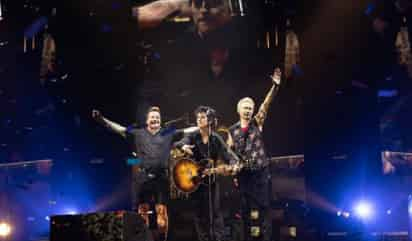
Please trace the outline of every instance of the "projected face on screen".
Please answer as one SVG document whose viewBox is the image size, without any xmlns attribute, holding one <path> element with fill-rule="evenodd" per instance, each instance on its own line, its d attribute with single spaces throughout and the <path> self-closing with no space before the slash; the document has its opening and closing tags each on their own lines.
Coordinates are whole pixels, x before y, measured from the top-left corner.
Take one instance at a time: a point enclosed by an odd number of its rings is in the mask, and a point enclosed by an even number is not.
<svg viewBox="0 0 412 241">
<path fill-rule="evenodd" d="M 381 154 L 382 170 L 384 175 L 391 175 L 412 176 L 412 131 L 411 127 L 412 113 L 412 98 L 408 90 L 404 88 L 399 90 L 396 96 L 387 96 L 383 95 L 379 96 L 380 105 L 383 112 L 383 114 L 380 119 L 380 136 L 382 148 Z"/>
<path fill-rule="evenodd" d="M 398 174 L 401 175 L 411 175 L 412 171 L 412 153 L 406 152 L 383 151 L 381 154 L 382 160 L 382 171 L 384 175 Z"/>
<path fill-rule="evenodd" d="M 193 0 L 191 3 L 191 7 L 193 20 L 198 33 L 201 36 L 210 32 L 214 30 L 223 25 L 229 21 L 230 17 L 227 5 L 224 0 Z"/>
</svg>

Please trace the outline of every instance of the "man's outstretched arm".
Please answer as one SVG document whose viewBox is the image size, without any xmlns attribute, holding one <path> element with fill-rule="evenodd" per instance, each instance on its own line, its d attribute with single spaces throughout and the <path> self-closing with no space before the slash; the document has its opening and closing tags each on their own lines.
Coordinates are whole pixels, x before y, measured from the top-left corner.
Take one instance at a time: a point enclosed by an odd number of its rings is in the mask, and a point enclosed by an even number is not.
<svg viewBox="0 0 412 241">
<path fill-rule="evenodd" d="M 140 29 L 145 29 L 157 27 L 162 21 L 175 12 L 179 12 L 183 15 L 189 15 L 190 10 L 189 5 L 189 0 L 158 0 L 139 7 L 132 7 L 132 15 L 136 20 Z"/>
<path fill-rule="evenodd" d="M 258 111 L 254 118 L 255 118 L 256 121 L 261 132 L 263 129 L 264 121 L 265 121 L 267 114 L 269 108 L 274 96 L 276 95 L 279 88 L 281 73 L 279 68 L 275 68 L 273 75 L 271 76 L 273 83 L 272 87 L 271 88 L 267 94 L 264 101 L 263 102 L 260 106 Z"/>
<path fill-rule="evenodd" d="M 109 120 L 104 117 L 103 116 L 98 110 L 93 110 L 92 112 L 92 116 L 96 121 L 104 126 L 110 130 L 120 135 L 125 138 L 126 136 L 126 132 L 127 128 L 119 124 Z"/>
</svg>

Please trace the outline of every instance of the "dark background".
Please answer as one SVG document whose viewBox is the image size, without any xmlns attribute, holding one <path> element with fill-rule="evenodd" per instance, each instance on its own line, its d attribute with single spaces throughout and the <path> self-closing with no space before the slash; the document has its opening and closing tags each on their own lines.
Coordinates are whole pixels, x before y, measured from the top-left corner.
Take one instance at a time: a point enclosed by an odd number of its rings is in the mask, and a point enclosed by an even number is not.
<svg viewBox="0 0 412 241">
<path fill-rule="evenodd" d="M 141 124 L 143 111 L 149 104 L 160 104 L 165 122 L 188 112 L 193 123 L 191 105 L 187 105 L 180 111 L 180 98 L 153 98 L 152 93 L 165 93 L 165 83 L 173 87 L 168 78 L 161 78 L 166 60 L 182 61 L 188 50 L 178 45 L 170 45 L 170 40 L 184 43 L 190 23 L 179 24 L 167 22 L 156 29 L 145 32 L 139 30 L 128 17 L 130 7 L 139 2 L 115 1 L 66 1 L 57 3 L 50 1 L 3 1 L 4 20 L 0 21 L 0 42 L 8 41 L 0 49 L 0 163 L 53 158 L 52 175 L 33 177 L 31 182 L 50 183 L 50 199 L 73 200 L 87 212 L 97 206 L 102 210 L 128 208 L 128 166 L 124 164 L 130 152 L 127 143 L 94 122 L 90 117 L 92 107 L 101 110 L 108 118 L 126 125 L 136 122 Z M 302 73 L 283 81 L 281 90 L 271 106 L 265 128 L 266 147 L 270 156 L 305 154 L 305 176 L 308 190 L 324 198 L 332 209 L 319 204 L 309 193 L 308 202 L 319 210 L 334 215 L 337 209 L 350 205 L 353 196 L 369 196 L 400 207 L 405 195 L 396 200 L 388 201 L 384 199 L 386 191 L 381 188 L 385 182 L 381 175 L 379 153 L 383 146 L 379 128 L 381 116 L 390 105 L 409 93 L 410 85 L 402 69 L 397 67 L 393 43 L 395 34 L 399 28 L 399 14 L 394 10 L 392 1 L 329 1 L 325 0 L 301 1 L 288 1 L 274 0 L 255 3 L 245 18 L 233 20 L 227 30 L 231 34 L 227 45 L 231 50 L 229 70 L 235 76 L 225 88 L 238 90 L 231 99 L 223 95 L 210 95 L 211 100 L 226 107 L 214 106 L 222 116 L 222 124 L 229 125 L 236 121 L 235 106 L 227 104 L 245 95 L 253 97 L 259 105 L 270 86 L 270 80 L 266 78 L 274 66 L 283 63 L 285 21 L 289 17 L 300 41 Z M 23 32 L 41 15 L 49 18 L 49 31 L 56 40 L 57 50 L 56 72 L 42 85 L 39 79 L 42 35 L 37 33 L 35 49 L 23 54 Z M 22 200 L 16 195 L 5 195 L 16 192 L 17 185 L 31 183 L 27 178 L 19 179 L 23 174 L 19 168 L 2 172 L 5 181 L 3 199 Z M 264 30 L 279 25 L 281 42 L 278 48 L 258 49 L 254 44 Z M 372 30 L 372 20 L 382 15 L 389 24 L 388 33 L 383 37 Z M 405 133 L 398 139 L 405 144 L 398 151 L 409 151 L 408 114 L 401 117 L 404 128 L 397 132 Z M 383 88 L 398 89 L 400 96 L 388 99 L 378 98 L 377 92 Z M 147 66 L 141 61 L 144 54 L 152 60 Z M 26 205 L 43 201 L 25 198 Z M 142 48 L 142 42 L 153 44 L 150 49 Z M 57 8 L 57 15 L 53 17 L 50 13 L 53 7 Z M 50 212 L 56 212 L 57 207 L 51 207 Z M 402 112 L 411 113 L 406 106 Z"/>
</svg>

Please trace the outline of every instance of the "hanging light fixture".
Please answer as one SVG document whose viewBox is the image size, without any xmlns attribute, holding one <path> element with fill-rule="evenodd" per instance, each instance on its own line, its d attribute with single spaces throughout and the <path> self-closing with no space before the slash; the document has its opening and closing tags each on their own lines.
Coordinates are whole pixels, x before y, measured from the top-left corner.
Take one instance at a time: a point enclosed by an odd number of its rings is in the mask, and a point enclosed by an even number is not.
<svg viewBox="0 0 412 241">
<path fill-rule="evenodd" d="M 0 1 L 0 22 L 3 18 L 3 13 L 2 4 L 1 0 Z"/>
</svg>

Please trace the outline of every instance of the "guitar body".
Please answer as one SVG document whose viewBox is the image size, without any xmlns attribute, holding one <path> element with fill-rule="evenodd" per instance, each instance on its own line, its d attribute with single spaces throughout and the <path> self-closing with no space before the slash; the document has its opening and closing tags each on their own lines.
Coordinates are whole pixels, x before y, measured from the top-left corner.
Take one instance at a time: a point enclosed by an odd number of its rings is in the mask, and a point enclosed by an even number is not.
<svg viewBox="0 0 412 241">
<path fill-rule="evenodd" d="M 177 162 L 183 158 L 187 157 L 185 153 L 179 149 L 175 148 L 173 148 L 170 153 L 169 166 L 169 173 L 170 197 L 172 200 L 177 199 L 186 199 L 188 198 L 188 194 L 180 191 L 176 186 L 174 180 L 173 170 Z"/>
<path fill-rule="evenodd" d="M 180 158 L 176 163 L 172 171 L 172 176 L 175 187 L 182 193 L 189 194 L 197 190 L 199 186 L 202 182 L 204 176 L 217 174 L 220 175 L 234 175 L 233 169 L 234 165 L 219 164 L 219 162 L 216 163 L 218 167 L 208 168 L 204 168 L 211 164 L 215 163 L 215 161 L 208 159 L 202 159 L 199 163 L 192 160 L 188 158 Z M 243 169 L 243 164 L 237 164 L 236 166 L 237 170 Z"/>
<path fill-rule="evenodd" d="M 199 186 L 201 182 L 202 168 L 199 164 L 192 160 L 188 158 L 183 158 L 178 160 L 173 168 L 172 175 L 174 183 L 177 189 L 182 192 L 188 194 L 196 191 Z"/>
</svg>

